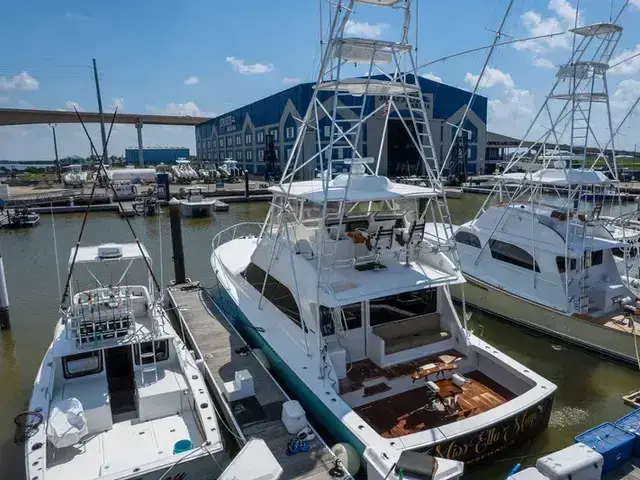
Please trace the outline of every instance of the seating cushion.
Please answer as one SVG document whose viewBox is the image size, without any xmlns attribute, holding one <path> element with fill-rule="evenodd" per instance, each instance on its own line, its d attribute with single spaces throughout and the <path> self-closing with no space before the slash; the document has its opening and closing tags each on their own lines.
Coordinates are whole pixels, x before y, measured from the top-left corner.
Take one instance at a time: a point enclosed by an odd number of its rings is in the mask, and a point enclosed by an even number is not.
<svg viewBox="0 0 640 480">
<path fill-rule="evenodd" d="M 451 337 L 451 334 L 440 327 L 440 317 L 438 313 L 433 313 L 414 317 L 407 319 L 380 325 L 373 328 L 373 333 L 379 337 L 384 341 L 385 351 L 387 355 L 445 340 Z"/>
</svg>

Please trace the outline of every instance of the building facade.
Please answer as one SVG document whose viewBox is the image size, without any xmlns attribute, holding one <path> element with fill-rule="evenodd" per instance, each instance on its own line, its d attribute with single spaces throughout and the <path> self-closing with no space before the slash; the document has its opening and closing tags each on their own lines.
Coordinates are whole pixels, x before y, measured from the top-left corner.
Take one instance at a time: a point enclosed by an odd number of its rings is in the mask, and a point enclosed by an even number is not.
<svg viewBox="0 0 640 480">
<path fill-rule="evenodd" d="M 312 97 L 314 85 L 307 83 L 298 85 L 240 108 L 196 126 L 196 147 L 198 159 L 218 163 L 228 159 L 235 160 L 251 173 L 261 175 L 265 170 L 265 151 L 267 135 L 273 134 L 276 154 L 282 169 L 291 152 L 300 124 Z M 386 140 L 381 152 L 380 147 L 384 129 L 384 109 L 380 109 L 376 114 L 367 120 L 357 147 L 363 156 L 380 157 L 380 172 L 391 177 L 411 173 L 411 162 L 416 163 L 418 156 L 397 113 L 392 109 L 386 134 Z M 471 96 L 470 92 L 420 77 L 420 83 L 438 158 L 442 160 L 446 156 L 455 133 L 454 126 L 460 122 Z M 464 145 L 468 174 L 484 172 L 484 157 L 486 144 L 487 98 L 476 96 L 464 126 Z M 303 155 L 308 159 L 317 152 L 317 137 L 314 129 L 310 129 L 304 141 Z M 320 137 L 324 147 L 330 140 L 330 122 L 326 115 L 319 118 Z M 365 106 L 365 116 L 387 101 L 389 97 L 379 96 L 370 96 Z M 333 99 L 331 92 L 319 92 L 319 98 L 328 112 L 332 111 Z M 340 119 L 358 119 L 360 112 L 349 108 L 338 109 Z M 346 144 L 333 153 L 339 158 L 352 158 L 351 149 Z M 410 110 L 395 99 L 403 119 L 410 119 Z M 339 103 L 348 108 L 350 97 L 340 96 Z M 316 171 L 321 166 L 317 158 Z M 312 175 L 313 167 L 305 176 Z M 362 103 L 354 100 L 354 105 Z"/>
<path fill-rule="evenodd" d="M 189 158 L 190 154 L 189 148 L 183 147 L 163 147 L 153 148 L 143 148 L 143 157 L 145 165 L 171 164 L 180 158 Z M 125 151 L 125 162 L 129 164 L 139 165 L 139 152 L 138 148 L 127 148 Z"/>
</svg>

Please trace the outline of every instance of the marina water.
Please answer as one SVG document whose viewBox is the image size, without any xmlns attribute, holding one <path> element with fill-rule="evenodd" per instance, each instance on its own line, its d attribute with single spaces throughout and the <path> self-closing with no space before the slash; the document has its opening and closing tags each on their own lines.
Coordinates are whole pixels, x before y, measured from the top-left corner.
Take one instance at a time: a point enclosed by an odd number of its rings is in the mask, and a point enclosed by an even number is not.
<svg viewBox="0 0 640 480">
<path fill-rule="evenodd" d="M 464 477 L 472 479 L 502 478 L 526 454 L 523 464 L 534 462 L 536 455 L 561 448 L 572 442 L 575 435 L 598 423 L 618 418 L 629 411 L 620 396 L 640 387 L 640 376 L 636 370 L 500 321 L 482 313 L 474 312 L 469 327 L 489 343 L 558 385 L 554 408 L 549 427 L 540 437 L 519 451 L 509 453 L 507 458 L 486 467 L 479 467 Z M 12 330 L 0 333 L 0 478 L 24 478 L 23 449 L 13 444 L 13 417 L 25 408 L 39 362 L 51 339 L 57 316 L 59 298 L 55 267 L 52 218 L 43 213 L 39 227 L 27 230 L 0 231 L 0 252 L 3 256 L 11 304 Z M 214 276 L 210 266 L 211 240 L 218 231 L 242 221 L 262 221 L 269 205 L 265 202 L 232 205 L 230 212 L 217 214 L 212 218 L 182 220 L 187 276 L 209 287 L 214 283 Z M 162 260 L 164 285 L 173 277 L 168 213 L 167 209 L 160 218 L 133 218 L 135 230 L 153 258 L 156 274 L 160 275 L 159 237 L 162 236 Z M 128 242 L 132 240 L 125 222 L 115 214 L 95 214 L 90 217 L 83 244 L 97 244 L 105 241 Z M 56 216 L 54 220 L 63 283 L 69 251 L 75 244 L 82 222 L 82 214 Z M 454 223 L 461 223 L 472 218 L 485 197 L 466 194 L 462 199 L 449 201 Z M 624 209 L 635 209 L 637 204 L 631 202 Z"/>
</svg>

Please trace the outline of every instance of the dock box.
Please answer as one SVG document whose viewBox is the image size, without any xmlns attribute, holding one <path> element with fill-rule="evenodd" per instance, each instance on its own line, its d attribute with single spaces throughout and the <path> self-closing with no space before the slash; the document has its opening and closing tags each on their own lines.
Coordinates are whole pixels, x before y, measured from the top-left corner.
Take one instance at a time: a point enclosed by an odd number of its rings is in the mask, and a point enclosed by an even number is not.
<svg viewBox="0 0 640 480">
<path fill-rule="evenodd" d="M 530 467 L 507 477 L 507 480 L 550 480 L 546 476 L 541 473 L 534 467 Z"/>
<path fill-rule="evenodd" d="M 602 455 L 583 443 L 578 443 L 538 459 L 536 463 L 536 468 L 548 478 L 552 480 L 600 480 L 602 473 L 604 460 Z"/>
<path fill-rule="evenodd" d="M 640 457 L 640 409 L 637 409 L 619 419 L 619 420 L 614 423 L 619 427 L 634 435 L 635 437 L 633 452 L 633 457 Z"/>
<path fill-rule="evenodd" d="M 620 428 L 611 422 L 605 422 L 575 437 L 575 441 L 583 443 L 601 454 L 604 460 L 602 474 L 615 470 L 631 458 L 635 436 L 627 431 Z"/>
</svg>

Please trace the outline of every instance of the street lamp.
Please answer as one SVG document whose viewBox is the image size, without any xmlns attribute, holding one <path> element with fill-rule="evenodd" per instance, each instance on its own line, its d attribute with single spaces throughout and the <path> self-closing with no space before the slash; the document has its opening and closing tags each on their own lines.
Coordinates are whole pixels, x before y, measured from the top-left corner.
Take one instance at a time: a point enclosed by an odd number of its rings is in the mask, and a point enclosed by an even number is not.
<svg viewBox="0 0 640 480">
<path fill-rule="evenodd" d="M 58 182 L 62 181 L 61 180 L 61 177 L 59 161 L 58 154 L 57 144 L 56 131 L 56 124 L 50 124 L 48 125 L 52 128 L 53 136 L 54 147 L 55 157 L 55 170 Z"/>
</svg>

